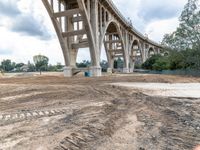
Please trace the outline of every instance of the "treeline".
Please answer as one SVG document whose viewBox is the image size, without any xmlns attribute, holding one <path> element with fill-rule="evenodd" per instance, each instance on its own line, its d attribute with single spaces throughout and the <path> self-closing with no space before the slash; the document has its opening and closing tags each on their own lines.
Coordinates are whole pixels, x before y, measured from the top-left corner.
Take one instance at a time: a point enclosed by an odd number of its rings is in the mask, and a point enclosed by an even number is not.
<svg viewBox="0 0 200 150">
<path fill-rule="evenodd" d="M 162 55 L 155 55 L 148 59 L 142 66 L 144 69 L 157 70 L 161 71 L 162 70 L 178 70 L 182 69 L 183 70 L 187 69 L 196 70 L 200 70 L 200 9 L 198 4 L 198 0 L 188 0 L 188 1 L 183 10 L 179 19 L 180 23 L 178 28 L 173 33 L 165 35 L 163 40 L 162 43 L 165 48 L 165 52 L 168 54 L 164 56 Z"/>
<path fill-rule="evenodd" d="M 142 66 L 143 69 L 154 70 L 160 71 L 165 70 L 187 70 L 185 69 L 192 70 L 199 70 L 200 68 L 200 50 L 198 49 L 186 49 L 188 50 L 180 51 L 170 51 L 168 55 L 166 56 L 158 55 L 154 55 L 145 62 Z"/>
<path fill-rule="evenodd" d="M 27 64 L 23 63 L 17 63 L 8 59 L 4 60 L 1 62 L 0 63 L 0 71 L 3 72 L 35 72 L 37 71 L 41 73 L 43 71 L 56 72 L 63 71 L 64 65 L 60 64 L 62 63 L 56 63 L 58 64 L 54 65 L 49 64 L 49 58 L 45 56 L 41 55 L 37 55 L 33 57 L 33 62 L 35 63 L 31 63 L 29 60 Z M 89 67 L 91 66 L 91 62 L 87 60 L 83 60 L 82 62 L 78 63 L 76 63 L 76 67 L 80 68 L 84 68 Z M 119 58 L 120 59 L 115 60 L 114 65 L 115 68 L 119 68 L 123 67 L 123 60 Z M 103 59 L 100 63 L 103 72 L 106 72 L 108 67 L 108 62 L 104 60 Z"/>
<path fill-rule="evenodd" d="M 3 72 L 34 72 L 39 71 L 39 67 L 38 69 L 35 64 L 32 63 L 31 64 L 29 60 L 28 63 L 18 63 L 14 62 L 9 59 L 5 59 L 7 60 L 3 60 L 0 64 L 0 70 Z M 64 66 L 60 63 L 55 64 L 57 65 L 53 65 L 49 64 L 41 69 L 41 71 L 61 71 Z"/>
<path fill-rule="evenodd" d="M 123 68 L 124 64 L 124 63 L 123 59 L 119 57 L 120 58 L 115 59 L 114 62 L 114 69 L 118 69 Z M 77 67 L 80 68 L 90 67 L 91 66 L 91 62 L 87 60 L 83 60 L 82 62 L 76 64 Z M 107 70 L 108 66 L 109 68 L 108 63 L 106 60 L 102 60 L 100 63 L 100 65 L 102 69 L 103 72 L 107 72 Z"/>
<path fill-rule="evenodd" d="M 76 66 L 79 68 L 86 68 L 91 66 L 91 61 L 85 60 L 81 61 L 83 62 L 77 63 L 76 62 Z M 102 69 L 103 72 L 106 72 L 108 67 L 108 62 L 106 60 L 102 60 L 100 63 L 100 65 Z"/>
</svg>

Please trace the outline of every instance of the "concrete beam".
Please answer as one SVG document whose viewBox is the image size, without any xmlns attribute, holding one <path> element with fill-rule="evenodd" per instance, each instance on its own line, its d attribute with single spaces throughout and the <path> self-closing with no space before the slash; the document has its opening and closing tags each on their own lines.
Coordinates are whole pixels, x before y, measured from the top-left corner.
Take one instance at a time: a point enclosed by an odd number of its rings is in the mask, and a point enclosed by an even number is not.
<svg viewBox="0 0 200 150">
<path fill-rule="evenodd" d="M 84 30 L 78 30 L 76 31 L 72 31 L 64 32 L 62 33 L 63 37 L 67 37 L 71 36 L 80 35 L 86 34 L 86 31 Z"/>
<path fill-rule="evenodd" d="M 61 17 L 65 16 L 63 17 L 72 16 L 75 14 L 79 14 L 80 12 L 80 10 L 78 9 L 71 9 L 69 10 L 68 10 L 60 12 L 54 13 L 54 15 L 56 18 Z"/>
<path fill-rule="evenodd" d="M 81 42 L 83 43 L 72 44 L 72 48 L 75 49 L 84 48 L 89 47 L 89 43 L 87 42 Z"/>
</svg>

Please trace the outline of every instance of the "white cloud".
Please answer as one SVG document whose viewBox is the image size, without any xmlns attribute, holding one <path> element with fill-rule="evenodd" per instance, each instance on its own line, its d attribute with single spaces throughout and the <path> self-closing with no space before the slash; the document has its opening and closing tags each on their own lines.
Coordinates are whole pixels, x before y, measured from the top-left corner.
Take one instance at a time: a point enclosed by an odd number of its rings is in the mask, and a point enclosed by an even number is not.
<svg viewBox="0 0 200 150">
<path fill-rule="evenodd" d="M 5 16 L 1 17 L 0 36 L 0 42 L 1 40 L 0 49 L 0 62 L 4 59 L 12 59 L 13 61 L 20 62 L 27 62 L 28 60 L 32 61 L 32 57 L 35 55 L 40 54 L 46 55 L 50 59 L 50 63 L 55 64 L 58 62 L 60 62 L 64 64 L 64 61 L 61 49 L 52 24 L 48 15 L 44 7 L 41 2 L 42 1 L 34 1 L 20 0 L 17 4 L 17 5 L 20 9 L 21 14 L 27 16 L 27 17 L 23 17 L 20 18 L 20 22 L 16 22 L 14 25 L 16 26 L 16 23 L 25 23 L 29 20 L 21 20 L 28 17 L 28 15 L 33 15 L 29 17 L 31 18 L 32 17 L 37 18 L 38 21 L 44 25 L 46 29 L 45 30 L 52 34 L 54 38 L 46 41 L 36 37 L 29 35 L 29 36 L 25 34 L 25 35 L 18 32 L 13 32 L 9 30 L 12 26 L 12 19 L 14 18 L 9 18 Z"/>
<path fill-rule="evenodd" d="M 1 50 L 6 50 L 11 51 L 11 54 L 1 55 L 0 56 L 0 61 L 3 59 L 12 59 L 13 61 L 20 62 L 27 62 L 28 60 L 32 61 L 33 56 L 39 54 L 46 55 L 51 60 L 50 62 L 54 64 L 55 64 L 58 62 L 64 63 L 62 52 L 58 41 L 57 39 L 53 39 L 49 41 L 39 40 L 37 38 L 28 36 L 20 36 L 19 34 L 10 32 L 11 31 L 7 31 L 4 29 L 0 28 L 0 34 L 1 32 L 4 36 L 4 38 L 0 38 L 0 39 L 2 43 L 0 46 L 0 52 L 1 54 Z"/>
<path fill-rule="evenodd" d="M 138 15 L 145 19 L 145 22 L 148 22 L 153 20 L 168 19 L 173 17 L 177 17 L 182 9 L 183 9 L 183 5 L 185 4 L 187 0 L 173 0 L 163 1 L 161 2 L 157 0 L 141 0 L 139 5 Z"/>
<path fill-rule="evenodd" d="M 179 22 L 177 18 L 170 18 L 172 19 L 161 20 L 155 21 L 147 25 L 146 30 L 145 28 L 145 32 L 151 40 L 152 39 L 153 39 L 158 42 L 161 42 L 163 35 L 167 33 L 170 33 L 176 30 L 177 25 L 178 27 Z"/>
</svg>

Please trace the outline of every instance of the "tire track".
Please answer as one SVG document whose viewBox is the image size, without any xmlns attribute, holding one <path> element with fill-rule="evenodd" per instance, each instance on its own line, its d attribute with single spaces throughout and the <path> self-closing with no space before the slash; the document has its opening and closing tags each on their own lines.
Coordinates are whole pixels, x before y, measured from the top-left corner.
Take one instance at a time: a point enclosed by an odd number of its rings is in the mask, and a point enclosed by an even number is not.
<svg viewBox="0 0 200 150">
<path fill-rule="evenodd" d="M 44 117 L 50 117 L 59 115 L 72 113 L 72 110 L 68 109 L 54 109 L 50 110 L 36 110 L 30 111 L 28 110 L 23 112 L 19 112 L 8 114 L 0 114 L 0 126 L 1 126 L 17 122 L 20 122 L 25 120 L 36 119 Z"/>
<path fill-rule="evenodd" d="M 112 134 L 123 124 L 123 120 L 121 123 L 120 120 L 123 116 L 127 114 L 127 110 L 130 106 L 131 107 L 130 103 L 126 100 L 123 99 L 118 101 L 112 100 L 112 104 L 108 104 L 100 107 L 99 106 L 100 110 L 99 112 L 97 107 L 94 109 L 88 110 L 89 113 L 88 113 L 84 111 L 84 114 L 82 111 L 78 112 L 77 113 L 73 120 L 75 121 L 74 124 L 75 124 L 80 127 L 80 128 L 76 130 L 61 140 L 57 147 L 53 148 L 56 150 L 85 150 L 83 149 L 92 150 L 94 146 L 95 147 L 99 145 L 98 144 L 112 136 Z M 123 108 L 124 104 L 125 105 L 127 106 Z"/>
</svg>

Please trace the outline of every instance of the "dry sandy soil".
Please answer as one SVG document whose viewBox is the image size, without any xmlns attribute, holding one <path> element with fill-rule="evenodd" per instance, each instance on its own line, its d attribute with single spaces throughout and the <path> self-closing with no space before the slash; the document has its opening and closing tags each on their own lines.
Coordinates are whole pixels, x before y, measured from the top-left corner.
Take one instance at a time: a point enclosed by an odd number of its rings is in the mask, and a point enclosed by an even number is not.
<svg viewBox="0 0 200 150">
<path fill-rule="evenodd" d="M 0 77 L 0 150 L 73 150 L 191 150 L 200 143 L 200 98 L 196 97 L 187 97 L 154 95 L 139 88 L 132 88 L 114 84 L 120 82 L 133 84 L 137 82 L 146 84 L 157 83 L 200 83 L 200 78 L 174 76 L 154 75 L 144 75 L 136 74 L 134 75 L 120 75 L 106 76 L 99 78 L 87 78 L 81 77 L 65 78 L 60 75 L 56 75 L 50 76 L 46 75 L 42 76 L 36 76 Z M 184 88 L 181 92 L 187 92 Z"/>
</svg>

